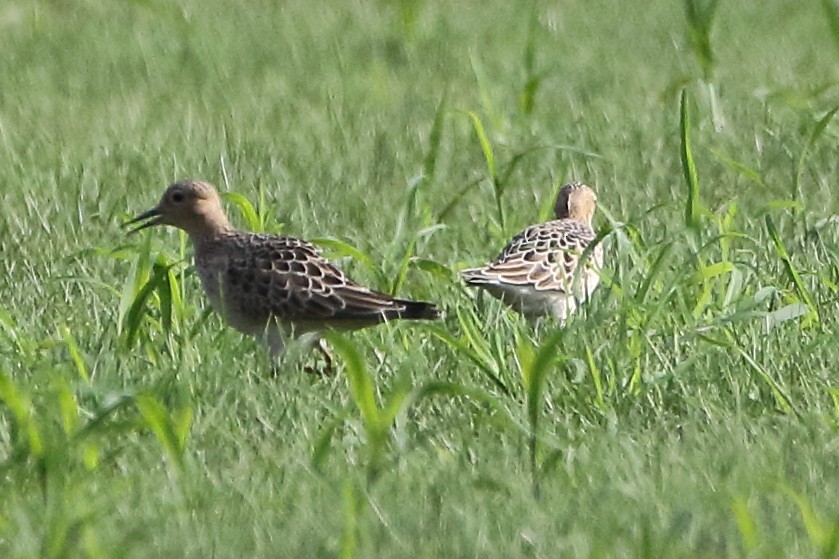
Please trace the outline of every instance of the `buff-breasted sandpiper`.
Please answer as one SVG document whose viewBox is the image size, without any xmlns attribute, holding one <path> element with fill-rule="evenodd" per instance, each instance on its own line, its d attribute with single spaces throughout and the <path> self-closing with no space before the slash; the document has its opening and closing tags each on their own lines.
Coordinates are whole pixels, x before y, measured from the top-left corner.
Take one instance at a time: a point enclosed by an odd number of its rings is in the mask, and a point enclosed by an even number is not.
<svg viewBox="0 0 839 559">
<path fill-rule="evenodd" d="M 533 317 L 552 316 L 564 323 L 578 305 L 589 297 L 600 281 L 599 272 L 603 265 L 603 250 L 600 244 L 593 247 L 580 269 L 581 259 L 586 248 L 597 237 L 591 225 L 597 199 L 595 192 L 590 187 L 578 182 L 564 185 L 558 195 L 555 207 L 555 220 L 531 226 L 516 235 L 493 262 L 483 267 L 463 270 L 461 274 L 467 285 L 482 288 L 523 315 Z"/>
<path fill-rule="evenodd" d="M 168 187 L 157 206 L 137 216 L 125 225 L 140 224 L 133 232 L 156 225 L 170 225 L 184 230 L 191 240 L 195 255 L 195 267 L 204 290 L 213 308 L 232 327 L 245 334 L 257 337 L 266 343 L 272 356 L 276 358 L 282 353 L 288 338 L 306 335 L 312 341 L 319 341 L 317 334 L 330 329 L 353 330 L 397 319 L 433 320 L 440 316 L 434 304 L 396 298 L 364 287 L 352 281 L 339 269 L 325 259 L 313 244 L 297 238 L 240 231 L 232 227 L 222 206 L 219 194 L 211 184 L 196 180 L 183 180 Z"/>
</svg>

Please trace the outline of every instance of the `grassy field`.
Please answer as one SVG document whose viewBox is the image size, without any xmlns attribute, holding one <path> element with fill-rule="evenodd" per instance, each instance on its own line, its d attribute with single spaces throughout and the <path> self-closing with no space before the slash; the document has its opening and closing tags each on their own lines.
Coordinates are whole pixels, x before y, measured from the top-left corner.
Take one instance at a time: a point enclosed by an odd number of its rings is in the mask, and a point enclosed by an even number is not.
<svg viewBox="0 0 839 559">
<path fill-rule="evenodd" d="M 839 259 L 839 117 L 839 6 L 834 2 L 719 2 L 688 2 L 320 1 L 137 0 L 133 2 L 5 0 L 0 15 L 0 557 L 833 557 L 839 555 Z M 207 314 L 184 235 L 167 229 L 126 237 L 119 224 L 155 203 L 169 181 L 201 177 L 218 184 L 237 225 L 314 239 L 357 280 L 400 295 L 439 302 L 447 314 L 438 325 L 395 324 L 333 339 L 340 372 L 327 380 L 303 373 L 306 356 L 291 355 L 278 378 L 271 378 L 266 351 Z M 558 186 L 572 179 L 587 181 L 599 191 L 597 222 L 608 255 L 604 281 L 589 306 L 563 329 L 547 322 L 535 327 L 457 282 L 456 271 L 494 257 L 512 233 L 548 215 Z"/>
</svg>

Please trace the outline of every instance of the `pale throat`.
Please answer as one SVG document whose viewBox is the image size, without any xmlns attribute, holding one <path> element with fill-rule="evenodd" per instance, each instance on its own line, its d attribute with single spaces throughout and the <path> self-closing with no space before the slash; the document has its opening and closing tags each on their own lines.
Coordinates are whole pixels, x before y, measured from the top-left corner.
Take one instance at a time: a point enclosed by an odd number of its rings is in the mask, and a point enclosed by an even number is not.
<svg viewBox="0 0 839 559">
<path fill-rule="evenodd" d="M 219 210 L 197 216 L 193 223 L 190 223 L 189 226 L 184 228 L 191 238 L 194 244 L 199 244 L 203 241 L 213 239 L 232 231 L 233 229 L 229 221 L 223 211 Z"/>
</svg>

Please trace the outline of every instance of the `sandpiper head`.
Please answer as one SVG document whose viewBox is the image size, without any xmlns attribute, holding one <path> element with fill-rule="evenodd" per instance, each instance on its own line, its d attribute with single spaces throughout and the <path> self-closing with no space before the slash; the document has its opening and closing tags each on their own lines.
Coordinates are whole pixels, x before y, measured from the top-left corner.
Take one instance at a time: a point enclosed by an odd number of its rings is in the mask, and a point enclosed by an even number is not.
<svg viewBox="0 0 839 559">
<path fill-rule="evenodd" d="M 166 190 L 157 206 L 139 215 L 124 225 L 129 225 L 143 222 L 131 231 L 133 233 L 148 227 L 159 225 L 170 225 L 181 229 L 192 235 L 203 235 L 215 233 L 231 228 L 222 207 L 219 195 L 213 186 L 207 182 L 195 180 L 184 180 L 172 184 Z"/>
<path fill-rule="evenodd" d="M 572 219 L 580 221 L 590 225 L 596 207 L 597 197 L 592 188 L 580 182 L 573 182 L 563 186 L 558 195 L 555 207 L 555 215 L 557 219 Z"/>
</svg>

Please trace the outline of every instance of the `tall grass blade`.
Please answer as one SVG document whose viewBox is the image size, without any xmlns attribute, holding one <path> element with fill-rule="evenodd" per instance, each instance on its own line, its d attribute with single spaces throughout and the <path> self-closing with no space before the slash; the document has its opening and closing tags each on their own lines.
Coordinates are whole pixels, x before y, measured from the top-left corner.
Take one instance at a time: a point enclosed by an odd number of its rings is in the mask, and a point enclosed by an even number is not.
<svg viewBox="0 0 839 559">
<path fill-rule="evenodd" d="M 338 333 L 329 333 L 326 337 L 336 352 L 340 354 L 344 361 L 349 382 L 352 400 L 358 409 L 369 434 L 375 432 L 379 427 L 379 411 L 377 406 L 373 380 L 364 364 L 360 354 L 354 345 Z"/>
<path fill-rule="evenodd" d="M 529 380 L 527 388 L 527 408 L 528 420 L 532 431 L 537 434 L 540 413 L 543 404 L 542 396 L 547 375 L 559 357 L 557 348 L 565 333 L 560 329 L 550 335 L 548 339 L 541 343 L 537 352 L 531 361 L 530 370 L 526 376 Z"/>
<path fill-rule="evenodd" d="M 392 390 L 387 400 L 380 411 L 379 420 L 382 428 L 390 429 L 393 425 L 399 413 L 403 410 L 405 405 L 410 403 L 409 396 L 411 392 L 411 386 L 409 377 L 403 377 Z"/>
<path fill-rule="evenodd" d="M 410 266 L 411 261 L 416 245 L 416 239 L 414 238 L 409 243 L 405 251 L 401 260 L 399 269 L 389 289 L 389 294 L 393 296 L 397 294 L 406 280 Z"/>
<path fill-rule="evenodd" d="M 221 195 L 222 199 L 233 203 L 239 210 L 245 220 L 247 226 L 251 231 L 258 232 L 262 232 L 264 228 L 264 224 L 258 213 L 251 202 L 244 196 L 238 193 L 230 192 L 223 192 Z"/>
<path fill-rule="evenodd" d="M 465 197 L 469 192 L 480 184 L 483 179 L 479 177 L 479 178 L 473 180 L 460 189 L 452 198 L 438 213 L 436 221 L 439 222 L 445 222 L 449 215 Z"/>
<path fill-rule="evenodd" d="M 536 46 L 536 34 L 538 23 L 538 14 L 534 3 L 531 9 L 531 15 L 528 27 L 528 31 L 523 60 L 525 75 L 525 82 L 519 95 L 519 108 L 524 115 L 531 115 L 535 107 L 535 98 L 542 81 L 542 76 L 535 71 Z"/>
<path fill-rule="evenodd" d="M 542 343 L 534 356 L 528 346 L 524 345 L 525 351 L 518 352 L 524 368 L 522 376 L 525 381 L 527 414 L 530 433 L 528 439 L 529 452 L 533 490 L 534 494 L 538 499 L 540 492 L 540 485 L 538 461 L 539 445 L 539 419 L 544 406 L 543 395 L 547 374 L 556 362 L 558 356 L 557 348 L 564 335 L 563 329 L 558 329 Z"/>
<path fill-rule="evenodd" d="M 806 163 L 813 146 L 822 135 L 829 124 L 835 115 L 839 110 L 839 105 L 830 110 L 819 120 L 809 136 L 800 156 L 796 168 L 796 172 L 794 184 L 794 202 L 802 202 L 800 185 Z"/>
<path fill-rule="evenodd" d="M 0 330 L 5 334 L 7 338 L 21 355 L 26 355 L 30 353 L 30 344 L 25 343 L 24 338 L 19 334 L 17 325 L 11 315 L 4 309 L 0 307 Z"/>
<path fill-rule="evenodd" d="M 837 54 L 839 54 L 839 0 L 822 0 L 822 4 L 824 9 L 826 18 L 834 45 L 837 50 Z"/>
<path fill-rule="evenodd" d="M 481 372 L 491 380 L 494 385 L 506 395 L 510 395 L 511 391 L 499 377 L 493 365 L 493 360 L 484 353 L 480 353 L 471 347 L 467 341 L 455 337 L 446 330 L 438 327 L 430 327 L 430 333 L 448 345 L 459 354 L 464 356 L 475 364 Z"/>
<path fill-rule="evenodd" d="M 754 183 L 767 189 L 768 187 L 763 178 L 759 172 L 738 161 L 735 160 L 720 150 L 714 148 L 710 148 L 710 152 L 719 160 L 745 178 Z"/>
<path fill-rule="evenodd" d="M 0 402 L 8 408 L 12 416 L 12 438 L 17 444 L 25 446 L 28 456 L 39 460 L 44 455 L 44 443 L 40 432 L 33 417 L 34 413 L 29 398 L 22 394 L 16 385 L 4 372 L 0 371 Z"/>
<path fill-rule="evenodd" d="M 542 76 L 537 74 L 529 76 L 526 81 L 519 98 L 520 110 L 527 115 L 531 115 L 535 107 L 535 101 L 536 95 L 541 85 L 543 78 Z"/>
<path fill-rule="evenodd" d="M 824 552 L 828 546 L 832 544 L 835 552 L 836 540 L 836 528 L 820 518 L 810 503 L 804 496 L 787 486 L 782 484 L 780 487 L 781 492 L 791 499 L 797 507 L 801 516 L 802 521 L 810 541 Z M 836 557 L 832 554 L 823 556 L 827 557 Z"/>
<path fill-rule="evenodd" d="M 361 512 L 361 502 L 358 497 L 356 487 L 351 479 L 346 479 L 343 485 L 342 498 L 344 523 L 341 541 L 340 559 L 354 559 L 358 542 L 358 528 L 359 516 Z"/>
<path fill-rule="evenodd" d="M 167 306 L 170 311 L 170 325 L 182 323 L 184 321 L 186 308 L 183 301 L 181 283 L 179 279 L 180 273 L 175 273 L 175 265 L 168 267 L 165 285 L 168 288 L 166 296 L 168 302 Z"/>
<path fill-rule="evenodd" d="M 751 368 L 764 382 L 770 388 L 777 406 L 782 412 L 788 414 L 796 411 L 789 396 L 785 392 L 778 382 L 745 351 L 740 347 L 735 345 L 733 346 Z"/>
<path fill-rule="evenodd" d="M 149 270 L 151 266 L 150 261 L 149 241 L 148 237 L 141 249 L 138 252 L 136 257 L 133 261 L 123 286 L 122 292 L 117 314 L 117 334 L 121 335 L 126 322 L 127 317 L 136 301 L 139 293 L 143 285 L 147 283 L 149 274 Z"/>
<path fill-rule="evenodd" d="M 596 402 L 597 406 L 601 409 L 605 409 L 605 405 L 604 392 L 601 373 L 594 360 L 593 354 L 587 342 L 585 345 L 586 359 L 586 364 L 592 379 L 595 388 Z"/>
<path fill-rule="evenodd" d="M 493 147 L 487 135 L 483 124 L 479 116 L 474 111 L 467 111 L 467 115 L 471 122 L 482 152 L 490 179 L 495 183 L 498 179 L 498 175 Z"/>
<path fill-rule="evenodd" d="M 87 384 L 90 384 L 90 377 L 84 359 L 70 330 L 65 324 L 60 327 L 60 333 L 68 352 L 75 367 L 77 373 L 82 381 Z"/>
<path fill-rule="evenodd" d="M 683 88 L 680 100 L 680 131 L 681 147 L 680 154 L 683 172 L 687 188 L 687 195 L 684 220 L 687 227 L 696 230 L 699 226 L 700 209 L 699 184 L 690 138 L 691 125 L 689 107 L 689 99 L 687 90 Z"/>
<path fill-rule="evenodd" d="M 166 454 L 175 470 L 179 474 L 183 472 L 185 467 L 184 454 L 186 438 L 191 422 L 191 411 L 185 414 L 171 415 L 157 399 L 150 395 L 138 395 L 135 399 L 135 404 L 138 410 Z"/>
<path fill-rule="evenodd" d="M 493 147 L 487 135 L 483 124 L 479 116 L 475 113 L 471 111 L 467 111 L 467 115 L 473 125 L 473 129 L 478 139 L 483 154 L 489 177 L 492 183 L 495 197 L 497 217 L 499 224 L 503 230 L 504 224 L 504 219 L 503 208 L 501 202 L 501 193 L 502 183 L 499 177 Z"/>
<path fill-rule="evenodd" d="M 673 241 L 663 243 L 652 265 L 648 269 L 647 275 L 638 290 L 637 295 L 638 300 L 643 303 L 647 301 L 650 295 L 652 287 L 659 276 L 664 270 L 667 261 L 672 252 L 673 246 Z"/>
<path fill-rule="evenodd" d="M 349 380 L 351 397 L 360 413 L 366 434 L 367 440 L 368 461 L 367 466 L 367 480 L 369 484 L 379 476 L 381 458 L 385 449 L 391 421 L 404 400 L 405 394 L 400 394 L 401 390 L 408 391 L 403 387 L 396 390 L 392 396 L 390 404 L 397 406 L 395 411 L 383 412 L 379 408 L 376 401 L 374 381 L 364 364 L 360 354 L 353 344 L 339 334 L 333 332 L 328 334 L 326 338 L 343 358 L 346 366 L 345 370 Z M 384 417 L 391 412 L 394 416 L 389 418 Z"/>
<path fill-rule="evenodd" d="M 520 370 L 522 383 L 526 393 L 528 391 L 532 383 L 531 375 L 533 362 L 535 358 L 535 348 L 531 342 L 526 338 L 520 336 L 518 332 L 514 332 L 517 340 L 516 347 L 516 355 Z"/>
<path fill-rule="evenodd" d="M 448 282 L 454 282 L 457 276 L 449 267 L 434 260 L 425 258 L 413 257 L 410 261 L 410 266 L 417 269 Z"/>
<path fill-rule="evenodd" d="M 807 305 L 810 309 L 810 318 L 815 322 L 819 322 L 819 315 L 818 308 L 810 292 L 807 288 L 797 269 L 794 265 L 775 225 L 771 215 L 766 214 L 765 219 L 766 228 L 773 242 L 776 253 L 781 259 L 784 267 L 790 279 L 793 283 L 799 296 Z"/>
<path fill-rule="evenodd" d="M 689 43 L 700 66 L 704 81 L 710 83 L 713 79 L 715 64 L 715 58 L 712 46 L 711 35 L 712 27 L 718 4 L 718 0 L 684 0 L 685 11 L 688 27 L 688 35 Z"/>
<path fill-rule="evenodd" d="M 744 551 L 749 552 L 753 550 L 758 546 L 759 540 L 757 532 L 757 528 L 753 518 L 749 511 L 747 503 L 745 499 L 741 497 L 736 497 L 733 501 L 731 506 L 743 545 Z"/>
<path fill-rule="evenodd" d="M 493 105 L 488 86 L 488 81 L 482 65 L 476 57 L 472 54 L 470 61 L 478 89 L 479 96 L 485 113 L 490 120 L 491 124 L 498 127 L 501 123 L 501 118 L 496 111 Z"/>
<path fill-rule="evenodd" d="M 69 439 L 75 433 L 79 420 L 79 406 L 75 395 L 64 379 L 56 381 L 56 390 L 59 413 L 61 419 L 61 423 L 65 436 Z"/>
<path fill-rule="evenodd" d="M 311 458 L 313 469 L 318 473 L 323 474 L 323 467 L 330 452 L 332 447 L 332 440 L 335 433 L 345 420 L 344 416 L 339 416 L 328 423 L 326 427 L 318 437 L 315 442 L 312 449 L 312 458 Z"/>
<path fill-rule="evenodd" d="M 341 240 L 332 238 L 314 238 L 308 240 L 313 244 L 328 249 L 338 256 L 347 256 L 360 263 L 369 271 L 373 273 L 377 273 L 378 269 L 374 264 L 369 255 L 350 244 Z"/>
<path fill-rule="evenodd" d="M 128 348 L 132 347 L 136 337 L 140 330 L 144 317 L 147 313 L 147 301 L 155 291 L 168 294 L 170 290 L 165 284 L 168 278 L 169 271 L 174 264 L 164 264 L 159 261 L 154 266 L 152 275 L 137 293 L 125 318 L 125 343 Z M 165 298 L 161 308 L 162 315 L 171 317 L 171 301 Z"/>
<path fill-rule="evenodd" d="M 426 182 L 433 181 L 437 166 L 443 134 L 443 128 L 445 121 L 447 95 L 445 92 L 439 101 L 429 136 L 428 145 L 428 149 L 423 161 L 423 175 Z"/>
</svg>

